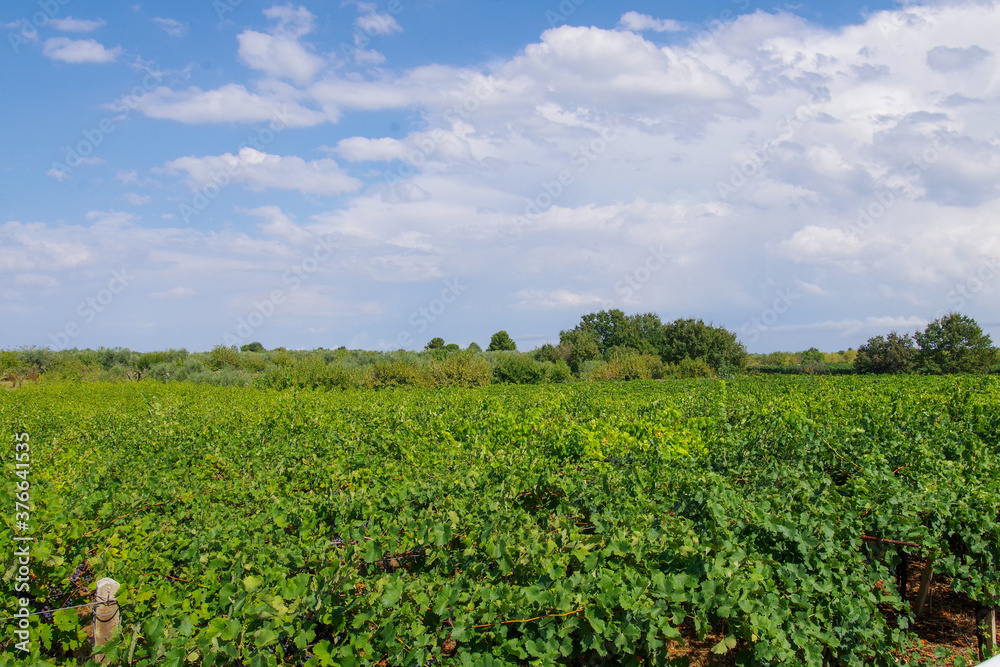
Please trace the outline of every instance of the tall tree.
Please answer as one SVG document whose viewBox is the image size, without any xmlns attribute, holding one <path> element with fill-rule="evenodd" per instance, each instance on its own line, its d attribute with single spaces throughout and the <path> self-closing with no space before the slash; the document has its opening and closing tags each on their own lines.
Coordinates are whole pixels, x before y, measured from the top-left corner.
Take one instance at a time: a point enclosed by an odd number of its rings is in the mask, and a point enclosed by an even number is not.
<svg viewBox="0 0 1000 667">
<path fill-rule="evenodd" d="M 914 337 L 918 346 L 917 361 L 919 369 L 923 372 L 935 374 L 964 373 L 986 373 L 996 361 L 997 355 L 989 335 L 985 333 L 973 318 L 956 313 L 950 313 L 929 323 L 923 332 L 915 332 Z"/>
<path fill-rule="evenodd" d="M 516 351 L 516 344 L 505 330 L 501 330 L 494 334 L 486 351 Z"/>
<path fill-rule="evenodd" d="M 669 363 L 678 363 L 685 359 L 703 359 L 714 371 L 726 367 L 741 369 L 745 367 L 747 362 L 747 353 L 745 347 L 737 339 L 736 334 L 723 328 L 707 324 L 702 319 L 678 319 L 663 325 L 661 332 L 662 337 L 659 349 L 663 361 Z"/>
<path fill-rule="evenodd" d="M 629 316 L 619 309 L 612 309 L 583 316 L 575 329 L 591 333 L 596 341 L 601 354 L 606 356 L 615 348 L 630 348 L 643 353 L 656 353 L 662 321 L 655 313 L 638 314 Z"/>
<path fill-rule="evenodd" d="M 914 345 L 914 340 L 907 334 L 900 336 L 896 331 L 892 331 L 888 336 L 878 336 L 870 338 L 867 343 L 859 347 L 854 363 L 855 370 L 860 373 L 885 374 L 895 374 L 911 372 L 915 366 L 916 351 Z"/>
</svg>

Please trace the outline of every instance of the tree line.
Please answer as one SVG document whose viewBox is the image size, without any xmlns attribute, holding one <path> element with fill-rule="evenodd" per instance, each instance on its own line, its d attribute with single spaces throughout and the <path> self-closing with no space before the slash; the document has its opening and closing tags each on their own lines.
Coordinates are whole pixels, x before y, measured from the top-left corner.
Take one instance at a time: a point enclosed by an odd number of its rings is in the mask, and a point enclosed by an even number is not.
<svg viewBox="0 0 1000 667">
<path fill-rule="evenodd" d="M 873 337 L 857 349 L 825 354 L 814 347 L 798 353 L 749 354 L 734 332 L 699 319 L 683 318 L 664 323 L 656 313 L 627 314 L 616 308 L 584 315 L 575 327 L 560 332 L 558 344 L 547 344 L 528 352 L 519 352 L 515 342 L 505 330 L 494 333 L 485 351 L 475 342 L 465 348 L 436 336 L 420 351 L 377 352 L 344 348 L 307 350 L 266 349 L 259 341 L 237 347 L 218 345 L 209 352 L 193 353 L 180 349 L 142 353 L 120 348 L 53 350 L 35 347 L 0 351 L 0 373 L 10 387 L 27 380 L 66 380 L 81 381 L 136 380 L 176 381 L 269 387 L 360 388 L 475 386 L 498 383 L 529 384 L 552 382 L 713 377 L 726 377 L 746 373 L 984 373 L 996 370 L 1000 360 L 990 338 L 972 318 L 953 312 L 928 324 L 924 331 Z"/>
</svg>

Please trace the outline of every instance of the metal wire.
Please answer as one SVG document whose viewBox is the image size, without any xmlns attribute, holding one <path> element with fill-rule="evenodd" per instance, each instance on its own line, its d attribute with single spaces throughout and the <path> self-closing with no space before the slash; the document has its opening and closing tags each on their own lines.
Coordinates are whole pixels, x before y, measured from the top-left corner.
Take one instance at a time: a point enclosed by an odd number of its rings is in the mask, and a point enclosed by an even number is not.
<svg viewBox="0 0 1000 667">
<path fill-rule="evenodd" d="M 12 620 L 17 620 L 32 616 L 40 616 L 44 614 L 54 613 L 54 612 L 67 609 L 74 609 L 86 607 L 91 607 L 105 605 L 113 605 L 119 606 L 118 601 L 101 601 L 65 607 L 43 611 L 32 612 L 26 616 L 16 616 L 0 619 L 0 622 L 6 622 Z"/>
</svg>

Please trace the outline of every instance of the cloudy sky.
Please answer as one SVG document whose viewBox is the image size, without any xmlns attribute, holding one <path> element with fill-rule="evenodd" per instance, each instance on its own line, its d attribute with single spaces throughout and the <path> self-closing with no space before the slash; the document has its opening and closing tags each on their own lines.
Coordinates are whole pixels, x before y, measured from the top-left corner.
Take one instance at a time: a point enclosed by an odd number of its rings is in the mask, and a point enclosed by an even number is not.
<svg viewBox="0 0 1000 667">
<path fill-rule="evenodd" d="M 736 331 L 751 351 L 854 348 L 878 333 L 914 330 L 949 310 L 970 314 L 1000 340 L 1000 82 L 997 69 L 1000 2 L 984 2 L 756 4 L 754 0 L 712 0 L 706 3 L 584 0 L 388 0 L 275 4 L 244 0 L 183 0 L 167 3 L 44 1 L 5 3 L 0 13 L 0 114 L 0 346 L 209 348 L 218 343 L 312 348 L 419 349 L 435 335 L 464 346 L 504 328 L 525 350 L 553 340 L 587 313 L 606 308 L 706 319 Z"/>
</svg>

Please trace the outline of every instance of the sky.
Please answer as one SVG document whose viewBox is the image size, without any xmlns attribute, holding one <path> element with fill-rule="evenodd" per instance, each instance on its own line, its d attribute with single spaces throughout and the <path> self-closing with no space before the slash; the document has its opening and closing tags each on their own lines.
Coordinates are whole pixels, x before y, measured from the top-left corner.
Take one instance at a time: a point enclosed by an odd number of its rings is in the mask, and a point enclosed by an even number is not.
<svg viewBox="0 0 1000 667">
<path fill-rule="evenodd" d="M 169 2 L 6 1 L 0 15 L 0 347 L 190 349 L 258 342 L 269 348 L 421 349 L 434 336 L 464 347 L 505 329 L 524 351 L 554 341 L 585 314 L 611 308 L 674 319 L 699 318 L 734 331 L 751 352 L 854 349 L 874 335 L 915 331 L 948 312 L 968 314 L 1000 341 L 1000 83 L 997 66 L 1000 2 L 988 1 L 759 3 L 755 0 L 712 0 L 700 3 L 582 0 L 398 0 L 272 3 L 249 0 L 180 0 Z"/>
</svg>

